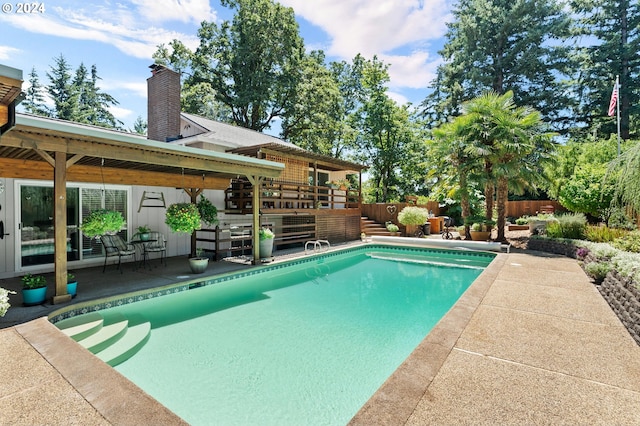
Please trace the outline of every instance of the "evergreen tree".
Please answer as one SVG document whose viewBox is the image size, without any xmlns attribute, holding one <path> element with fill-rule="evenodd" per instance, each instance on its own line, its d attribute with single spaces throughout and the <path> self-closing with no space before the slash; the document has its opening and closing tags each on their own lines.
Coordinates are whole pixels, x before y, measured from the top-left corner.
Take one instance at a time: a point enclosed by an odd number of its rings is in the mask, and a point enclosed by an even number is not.
<svg viewBox="0 0 640 426">
<path fill-rule="evenodd" d="M 571 99 L 564 89 L 561 78 L 569 73 L 568 48 L 561 42 L 569 36 L 570 20 L 564 11 L 562 2 L 551 0 L 460 0 L 453 11 L 454 21 L 448 24 L 447 40 L 441 53 L 446 62 L 438 68 L 437 76 L 432 85 L 434 90 L 424 101 L 425 115 L 437 124 L 443 122 L 451 115 L 459 115 L 461 102 L 474 98 L 489 89 L 500 95 L 512 90 L 516 104 L 532 106 L 542 113 L 544 119 L 565 130 L 570 122 Z"/>
<path fill-rule="evenodd" d="M 54 65 L 47 74 L 51 83 L 45 87 L 54 104 L 54 108 L 51 114 L 55 118 L 110 128 L 121 128 L 123 123 L 115 118 L 107 107 L 119 104 L 112 96 L 101 91 L 97 84 L 100 78 L 97 73 L 97 67 L 93 65 L 90 73 L 82 62 L 71 78 L 71 67 L 62 54 L 54 60 Z"/>
<path fill-rule="evenodd" d="M 129 129 L 129 132 L 134 133 L 136 133 L 142 135 L 146 135 L 147 133 L 148 125 L 146 121 L 140 116 L 138 116 L 135 121 L 133 130 Z"/>
<path fill-rule="evenodd" d="M 50 112 L 45 104 L 45 98 L 43 94 L 44 88 L 41 84 L 35 67 L 34 66 L 29 74 L 29 86 L 26 92 L 25 98 L 20 105 L 28 112 L 32 114 L 44 116 L 50 116 Z"/>
<path fill-rule="evenodd" d="M 607 117 L 609 102 L 616 76 L 620 79 L 619 95 L 621 123 L 621 137 L 626 140 L 633 134 L 637 135 L 640 130 L 638 121 L 633 122 L 632 117 L 637 117 L 640 111 L 640 7 L 637 1 L 623 0 L 574 0 L 571 4 L 576 14 L 575 27 L 577 35 L 581 36 L 580 41 L 585 44 L 577 48 L 575 58 L 580 65 L 575 77 L 576 95 L 580 102 L 577 113 L 579 122 L 586 124 L 589 132 L 597 132 L 605 136 L 617 132 L 616 118 Z"/>
<path fill-rule="evenodd" d="M 60 119 L 73 121 L 77 116 L 78 93 L 71 79 L 71 68 L 62 54 L 54 59 L 54 63 L 47 75 L 51 83 L 46 86 L 47 92 L 53 101 L 54 105 L 53 117 Z"/>
</svg>

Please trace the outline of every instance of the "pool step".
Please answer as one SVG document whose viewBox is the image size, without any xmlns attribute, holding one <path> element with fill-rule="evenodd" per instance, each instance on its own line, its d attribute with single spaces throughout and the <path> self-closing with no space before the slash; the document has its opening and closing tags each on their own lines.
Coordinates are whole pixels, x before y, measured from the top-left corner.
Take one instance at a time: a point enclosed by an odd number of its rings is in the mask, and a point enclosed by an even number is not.
<svg viewBox="0 0 640 426">
<path fill-rule="evenodd" d="M 84 339 L 78 341 L 79 344 L 95 354 L 96 353 L 101 351 L 119 340 L 127 333 L 128 327 L 128 319 L 123 319 L 111 324 L 105 325 L 96 333 L 93 334 Z"/>
<path fill-rule="evenodd" d="M 89 350 L 102 360 L 112 366 L 122 363 L 139 351 L 146 343 L 150 337 L 151 325 L 142 315 L 127 315 L 127 318 L 120 314 L 105 318 L 98 311 L 82 315 L 61 321 L 55 324 L 62 332 L 78 342 L 82 346 Z"/>
<path fill-rule="evenodd" d="M 111 366 L 115 366 L 127 360 L 141 349 L 146 343 L 150 336 L 151 326 L 150 322 L 144 322 L 136 325 L 129 326 L 125 334 L 119 340 L 100 352 L 96 353 L 96 356 Z"/>
<path fill-rule="evenodd" d="M 78 316 L 60 321 L 55 324 L 63 333 L 77 341 L 82 340 L 98 332 L 103 327 L 104 319 L 99 313 L 94 312 L 87 314 Z"/>
</svg>

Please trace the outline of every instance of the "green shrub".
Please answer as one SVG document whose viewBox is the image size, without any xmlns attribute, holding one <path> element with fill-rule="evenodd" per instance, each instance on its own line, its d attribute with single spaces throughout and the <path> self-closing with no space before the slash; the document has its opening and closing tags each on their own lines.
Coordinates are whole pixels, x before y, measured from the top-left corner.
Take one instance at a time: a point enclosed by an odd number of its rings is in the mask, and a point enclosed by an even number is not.
<svg viewBox="0 0 640 426">
<path fill-rule="evenodd" d="M 624 251 L 636 253 L 640 253 L 640 231 L 630 231 L 625 236 L 615 239 L 611 244 L 618 249 Z"/>
<path fill-rule="evenodd" d="M 592 262 L 585 265 L 585 272 L 597 282 L 602 282 L 606 276 L 608 272 L 610 272 L 612 268 L 611 263 L 607 262 Z"/>
<path fill-rule="evenodd" d="M 551 238 L 583 239 L 585 238 L 585 232 L 587 220 L 584 214 L 580 213 L 570 213 L 561 216 L 557 216 L 555 221 L 548 222 L 546 230 L 546 235 Z"/>
<path fill-rule="evenodd" d="M 611 242 L 626 235 L 629 231 L 624 229 L 616 228 L 611 228 L 607 226 L 600 226 L 588 225 L 585 232 L 585 236 L 588 241 L 597 242 Z"/>
<path fill-rule="evenodd" d="M 515 220 L 516 225 L 524 225 L 528 224 L 529 219 L 528 216 L 522 216 L 524 217 L 520 217 Z"/>
<path fill-rule="evenodd" d="M 619 207 L 611 208 L 609 217 L 608 222 L 608 226 L 612 228 L 618 228 L 626 230 L 632 230 L 636 229 L 636 226 L 631 218 L 628 217 L 623 209 Z"/>
<path fill-rule="evenodd" d="M 429 213 L 427 209 L 413 206 L 407 206 L 401 210 L 398 214 L 398 220 L 401 224 L 406 225 L 423 225 L 428 221 Z"/>
</svg>

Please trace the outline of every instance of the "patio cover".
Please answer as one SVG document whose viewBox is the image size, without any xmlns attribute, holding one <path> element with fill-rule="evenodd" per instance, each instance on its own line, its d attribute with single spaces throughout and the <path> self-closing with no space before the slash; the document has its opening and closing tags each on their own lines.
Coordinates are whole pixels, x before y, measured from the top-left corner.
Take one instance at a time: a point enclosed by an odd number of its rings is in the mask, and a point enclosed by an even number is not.
<svg viewBox="0 0 640 426">
<path fill-rule="evenodd" d="M 53 180 L 54 186 L 55 209 L 54 213 L 56 292 L 54 303 L 65 302 L 71 298 L 66 292 L 66 185 L 66 181 L 109 183 L 131 185 L 166 186 L 169 181 L 184 187 L 194 201 L 203 189 L 226 189 L 230 178 L 245 176 L 253 182 L 258 183 L 266 178 L 277 178 L 284 168 L 283 164 L 234 154 L 209 151 L 148 140 L 142 136 L 88 125 L 24 114 L 16 114 L 15 125 L 0 136 L 0 163 L 1 177 Z M 258 233 L 254 233 L 254 259 L 259 260 Z M 256 208 L 253 214 L 254 230 L 259 227 L 259 212 Z M 252 205 L 259 205 L 257 198 Z M 256 198 L 259 192 L 253 191 Z"/>
</svg>

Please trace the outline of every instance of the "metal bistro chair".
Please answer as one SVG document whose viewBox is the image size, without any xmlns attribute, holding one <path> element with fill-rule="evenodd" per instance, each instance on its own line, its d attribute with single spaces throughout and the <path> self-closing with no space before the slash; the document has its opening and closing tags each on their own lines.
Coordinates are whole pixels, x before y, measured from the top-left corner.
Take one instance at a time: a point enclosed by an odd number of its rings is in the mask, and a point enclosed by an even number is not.
<svg viewBox="0 0 640 426">
<path fill-rule="evenodd" d="M 159 232 L 150 232 L 150 237 L 149 235 L 150 242 L 144 245 L 145 256 L 151 253 L 160 253 L 160 264 L 164 263 L 165 268 L 167 264 L 166 259 L 166 239 L 165 235 Z"/>
<path fill-rule="evenodd" d="M 121 261 L 123 257 L 133 256 L 135 262 L 136 258 L 136 251 L 134 246 L 125 242 L 119 235 L 102 235 L 100 238 L 105 250 L 105 260 L 103 268 L 103 273 L 105 272 L 108 258 L 118 256 L 118 268 L 122 274 Z"/>
<path fill-rule="evenodd" d="M 442 238 L 445 239 L 452 239 L 453 235 L 450 229 L 450 228 L 454 226 L 454 222 L 452 218 L 445 215 L 444 220 L 444 225 L 442 233 Z"/>
</svg>

